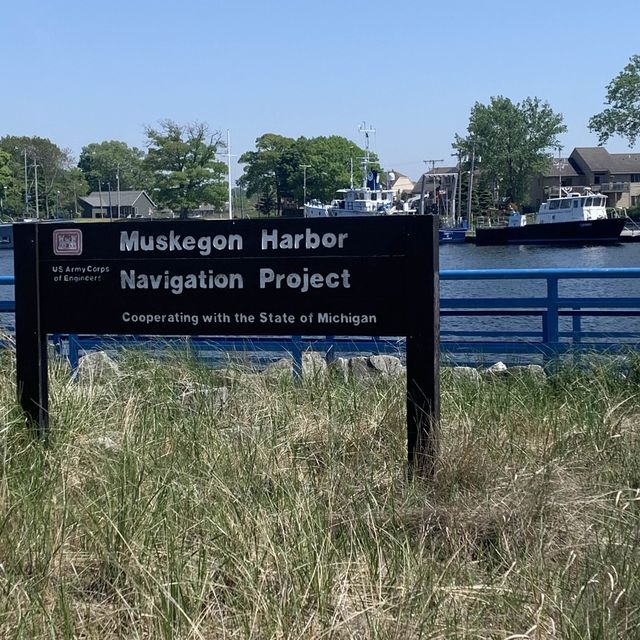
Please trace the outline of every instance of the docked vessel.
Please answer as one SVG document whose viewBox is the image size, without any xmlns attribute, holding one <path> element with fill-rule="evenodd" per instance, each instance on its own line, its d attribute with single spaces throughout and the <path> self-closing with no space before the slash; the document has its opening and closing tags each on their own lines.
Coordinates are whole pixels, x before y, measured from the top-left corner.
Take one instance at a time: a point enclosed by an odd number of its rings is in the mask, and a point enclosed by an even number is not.
<svg viewBox="0 0 640 640">
<path fill-rule="evenodd" d="M 13 249 L 13 227 L 12 223 L 0 223 L 0 250 L 5 249 Z"/>
<path fill-rule="evenodd" d="M 341 189 L 336 192 L 342 196 L 333 200 L 330 205 L 323 204 L 317 200 L 312 200 L 304 205 L 304 217 L 335 217 L 370 216 L 385 215 L 393 213 L 410 213 L 409 209 L 404 205 L 394 205 L 394 193 L 392 189 L 383 189 L 379 183 L 377 170 L 370 170 L 369 134 L 375 131 L 363 125 L 359 129 L 365 136 L 365 152 L 362 161 L 363 175 L 362 186 L 354 187 L 352 174 L 351 184 L 349 188 Z"/>
<path fill-rule="evenodd" d="M 510 214 L 507 226 L 497 227 L 481 227 L 476 229 L 475 243 L 479 245 L 584 243 L 601 244 L 618 242 L 625 223 L 625 218 L 609 218 L 606 209 L 606 196 L 586 190 L 584 193 L 566 192 L 561 197 L 551 198 L 540 206 L 533 222 L 529 223 L 526 215 L 516 212 Z"/>
</svg>

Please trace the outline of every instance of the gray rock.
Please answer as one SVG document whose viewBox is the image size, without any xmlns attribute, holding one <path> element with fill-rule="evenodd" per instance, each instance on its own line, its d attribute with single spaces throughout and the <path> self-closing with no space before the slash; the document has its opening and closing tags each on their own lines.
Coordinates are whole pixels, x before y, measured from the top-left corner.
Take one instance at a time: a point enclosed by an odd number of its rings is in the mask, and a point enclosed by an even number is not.
<svg viewBox="0 0 640 640">
<path fill-rule="evenodd" d="M 536 379 L 542 381 L 547 379 L 547 375 L 543 367 L 539 365 L 531 364 L 530 365 L 518 366 L 513 366 L 508 368 L 508 374 L 516 376 L 530 376 Z"/>
<path fill-rule="evenodd" d="M 360 356 L 349 358 L 349 375 L 358 380 L 369 379 L 376 375 L 375 370 L 370 365 L 368 357 Z"/>
<path fill-rule="evenodd" d="M 117 378 L 120 374 L 120 368 L 117 362 L 105 352 L 101 351 L 97 351 L 86 354 L 80 358 L 78 367 L 75 373 L 75 379 L 81 382 L 94 382 L 99 381 L 103 382 L 108 379 Z"/>
<path fill-rule="evenodd" d="M 369 365 L 374 371 L 384 376 L 394 376 L 403 375 L 405 368 L 398 357 L 387 355 L 374 355 L 369 357 Z"/>
<path fill-rule="evenodd" d="M 303 353 L 302 359 L 302 372 L 303 378 L 317 379 L 321 379 L 326 377 L 328 369 L 327 363 L 324 357 L 320 353 L 310 351 Z"/>
<path fill-rule="evenodd" d="M 289 358 L 282 358 L 267 366 L 263 371 L 262 374 L 267 377 L 293 377 L 293 361 Z"/>
<path fill-rule="evenodd" d="M 482 373 L 483 376 L 488 377 L 503 376 L 507 374 L 508 368 L 503 362 L 500 361 L 485 369 Z"/>
<path fill-rule="evenodd" d="M 334 374 L 341 379 L 346 382 L 349 377 L 349 360 L 345 358 L 341 357 L 337 357 L 328 364 L 328 369 L 331 374 Z"/>
</svg>

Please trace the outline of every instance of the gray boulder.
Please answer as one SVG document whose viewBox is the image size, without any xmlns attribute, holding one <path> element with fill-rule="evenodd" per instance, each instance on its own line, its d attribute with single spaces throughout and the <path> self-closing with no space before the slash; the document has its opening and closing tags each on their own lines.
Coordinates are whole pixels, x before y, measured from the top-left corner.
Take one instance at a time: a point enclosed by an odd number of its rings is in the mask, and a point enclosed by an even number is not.
<svg viewBox="0 0 640 640">
<path fill-rule="evenodd" d="M 547 379 L 547 375 L 543 367 L 539 365 L 531 364 L 529 365 L 509 367 L 508 371 L 509 375 L 526 377 L 528 376 L 540 381 L 543 381 Z"/>
<path fill-rule="evenodd" d="M 387 355 L 373 355 L 368 358 L 370 367 L 376 372 L 384 376 L 397 376 L 401 375 L 405 372 L 405 368 L 398 357 Z"/>
<path fill-rule="evenodd" d="M 327 363 L 324 357 L 316 352 L 311 351 L 303 353 L 302 359 L 302 374 L 304 379 L 321 379 L 326 377 L 328 369 Z"/>
<path fill-rule="evenodd" d="M 328 371 L 332 374 L 336 376 L 346 382 L 349 377 L 349 359 L 341 357 L 337 357 L 328 364 Z"/>
</svg>

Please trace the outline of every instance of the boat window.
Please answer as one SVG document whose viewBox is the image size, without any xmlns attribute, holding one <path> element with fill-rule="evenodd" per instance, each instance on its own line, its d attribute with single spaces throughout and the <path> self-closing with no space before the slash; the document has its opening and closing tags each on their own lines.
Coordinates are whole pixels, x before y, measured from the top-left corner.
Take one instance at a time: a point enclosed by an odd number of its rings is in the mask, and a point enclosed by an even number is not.
<svg viewBox="0 0 640 640">
<path fill-rule="evenodd" d="M 578 199 L 574 199 L 573 202 L 573 208 L 578 208 L 580 205 L 580 200 Z"/>
<path fill-rule="evenodd" d="M 585 207 L 587 207 L 592 206 L 593 202 L 593 198 L 591 197 L 587 197 L 585 201 Z"/>
<path fill-rule="evenodd" d="M 559 208 L 560 202 L 559 200 L 551 200 L 549 203 L 549 208 L 550 210 L 554 210 Z"/>
<path fill-rule="evenodd" d="M 376 199 L 377 201 L 377 195 L 376 193 L 372 193 L 371 196 L 371 200 L 375 201 Z"/>
</svg>

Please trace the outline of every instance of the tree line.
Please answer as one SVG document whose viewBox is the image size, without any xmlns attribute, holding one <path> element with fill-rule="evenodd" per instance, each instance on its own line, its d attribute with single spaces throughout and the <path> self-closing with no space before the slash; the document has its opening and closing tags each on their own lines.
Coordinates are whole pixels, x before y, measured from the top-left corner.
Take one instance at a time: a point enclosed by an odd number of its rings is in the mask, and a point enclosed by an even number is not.
<svg viewBox="0 0 640 640">
<path fill-rule="evenodd" d="M 77 213 L 77 199 L 91 191 L 145 189 L 158 206 L 169 208 L 183 216 L 204 203 L 223 209 L 227 198 L 227 169 L 222 157 L 226 148 L 221 133 L 205 123 L 180 124 L 165 119 L 156 127 L 145 127 L 145 151 L 114 140 L 87 144 L 82 150 L 76 164 L 69 150 L 60 147 L 47 138 L 9 135 L 0 138 L 0 215 L 16 217 L 24 213 L 48 216 Z M 491 97 L 488 104 L 476 103 L 471 110 L 466 133 L 456 135 L 452 146 L 457 152 L 463 185 L 468 179 L 472 166 L 477 170 L 479 181 L 473 207 L 506 202 L 520 204 L 526 201 L 529 183 L 533 177 L 549 167 L 555 151 L 560 149 L 558 136 L 566 130 L 562 115 L 553 111 L 549 104 L 536 97 L 529 97 L 517 103 L 504 96 Z M 331 200 L 338 189 L 362 181 L 362 161 L 365 151 L 345 137 L 331 136 L 289 138 L 273 133 L 266 133 L 256 139 L 255 150 L 243 153 L 239 160 L 245 167 L 237 186 L 255 201 L 257 210 L 265 214 L 280 213 L 289 206 L 299 207 L 305 199 Z M 640 136 L 640 55 L 633 55 L 623 71 L 607 85 L 606 109 L 590 118 L 589 128 L 597 133 L 601 145 L 614 135 L 625 137 L 632 146 Z M 370 168 L 380 171 L 378 159 L 372 153 Z"/>
</svg>

